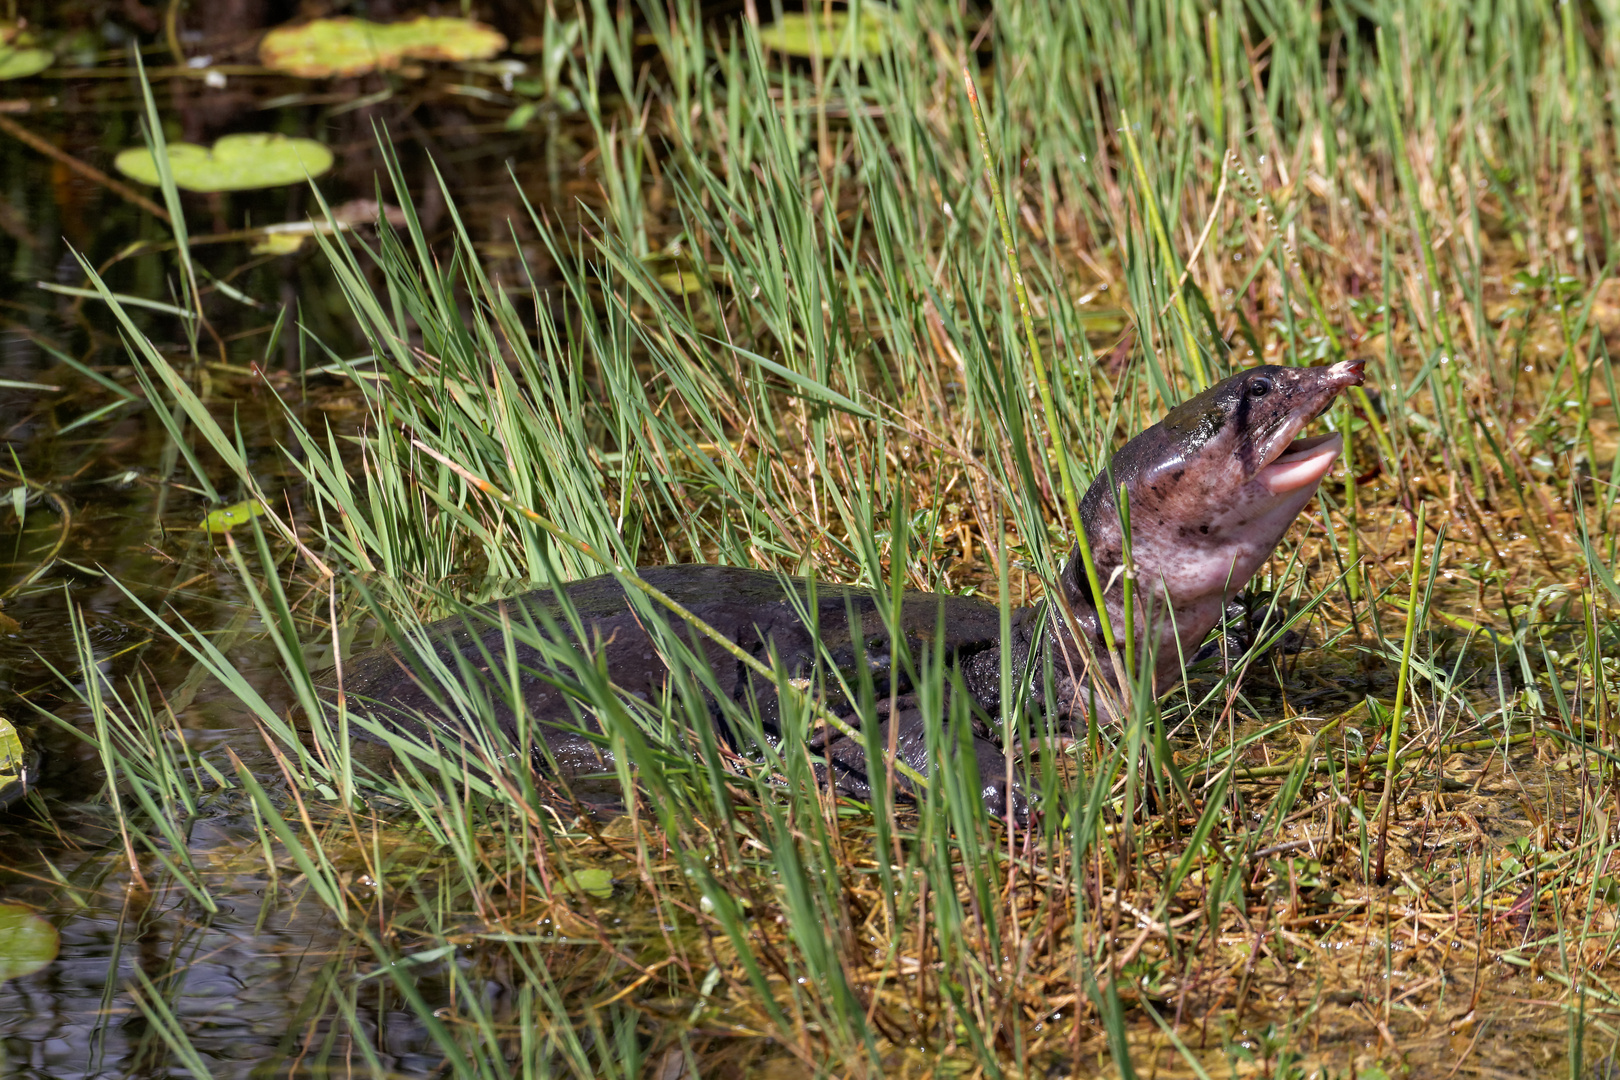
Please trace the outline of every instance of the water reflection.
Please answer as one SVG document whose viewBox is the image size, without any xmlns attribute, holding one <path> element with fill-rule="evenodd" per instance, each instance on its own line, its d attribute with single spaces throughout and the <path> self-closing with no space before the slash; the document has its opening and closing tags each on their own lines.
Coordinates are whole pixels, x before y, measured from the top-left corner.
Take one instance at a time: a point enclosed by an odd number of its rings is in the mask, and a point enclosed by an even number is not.
<svg viewBox="0 0 1620 1080">
<path fill-rule="evenodd" d="M 38 290 L 36 282 L 85 286 L 79 253 L 120 293 L 167 301 L 179 286 L 166 227 L 102 186 L 9 140 L 0 140 L 0 264 L 10 282 L 0 319 L 0 615 L 0 705 L 45 755 L 40 787 L 30 799 L 0 815 L 0 898 L 33 905 L 61 931 L 60 959 L 41 972 L 0 986 L 0 1073 L 22 1077 L 171 1076 L 165 1026 L 176 1018 L 212 1076 L 295 1075 L 364 1066 L 408 1076 L 434 1072 L 442 1058 L 388 978 L 364 978 L 357 943 L 299 881 L 295 866 L 272 882 L 254 815 L 234 797 L 202 795 L 204 814 L 186 825 L 185 842 L 220 910 L 210 915 L 145 851 L 136 856 L 144 886 L 132 875 L 124 837 L 100 797 L 104 774 L 96 749 L 71 732 L 39 719 L 35 705 L 89 731 L 89 713 L 69 693 L 81 679 L 68 609 L 81 611 L 95 665 L 118 685 L 137 678 L 160 694 L 194 748 L 228 771 L 225 746 L 255 762 L 259 735 L 170 641 L 155 641 L 118 581 L 146 604 L 206 632 L 279 708 L 289 700 L 232 564 L 197 524 L 210 506 L 174 456 L 162 418 L 145 404 L 115 325 L 99 303 Z M 233 129 L 312 134 L 338 150 L 338 165 L 320 186 L 332 204 L 372 195 L 383 160 L 375 132 L 386 128 L 430 238 L 449 227 L 437 176 L 450 186 L 494 273 L 544 273 L 509 166 L 534 204 L 549 205 L 566 139 L 557 128 L 507 132 L 502 111 L 416 83 L 396 96 L 363 79 L 314 94 L 306 82 L 232 79 L 223 91 L 186 78 L 161 78 L 154 89 L 173 136 L 204 144 Z M 307 369 L 365 351 L 321 253 L 310 243 L 295 255 L 253 255 L 245 242 L 209 243 L 209 235 L 306 218 L 319 207 L 304 186 L 275 191 L 184 198 L 198 263 L 205 271 L 198 385 L 211 406 L 237 419 L 260 481 L 298 514 L 297 478 L 276 442 L 283 423 L 279 395 L 320 429 L 344 430 L 363 415 L 345 384 Z M 82 160 L 106 166 L 117 149 L 139 143 L 137 87 L 126 75 L 24 87 L 33 96 L 15 119 Z M 180 354 L 186 337 L 178 319 L 136 309 L 141 329 Z M 450 999 L 431 963 L 413 969 L 413 981 L 430 1008 Z M 281 312 L 311 335 L 271 332 Z M 306 351 L 317 338 L 331 353 Z"/>
</svg>

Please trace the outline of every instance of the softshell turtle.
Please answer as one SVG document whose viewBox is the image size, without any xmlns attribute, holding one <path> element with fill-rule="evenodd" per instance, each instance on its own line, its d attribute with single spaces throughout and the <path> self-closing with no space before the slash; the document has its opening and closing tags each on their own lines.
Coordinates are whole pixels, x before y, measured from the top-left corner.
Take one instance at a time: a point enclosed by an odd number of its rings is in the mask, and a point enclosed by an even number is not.
<svg viewBox="0 0 1620 1080">
<path fill-rule="evenodd" d="M 1116 640 L 1124 640 L 1123 580 L 1124 546 L 1117 494 L 1123 484 L 1128 504 L 1135 579 L 1135 653 L 1153 658 L 1155 690 L 1167 689 L 1221 618 L 1227 603 L 1263 565 L 1339 455 L 1340 435 L 1298 437 L 1344 388 L 1363 382 L 1362 361 L 1314 367 L 1263 366 L 1241 372 L 1189 399 L 1119 450 L 1083 497 L 1081 512 Z M 607 575 L 542 589 L 422 628 L 433 659 L 409 659 L 392 645 L 354 655 L 323 682 L 342 686 L 350 705 L 420 734 L 431 723 L 454 741 L 482 716 L 493 718 L 509 737 L 528 739 L 537 766 L 567 779 L 609 769 L 600 726 L 574 693 L 579 667 L 555 662 L 560 646 L 594 663 L 621 691 L 654 703 L 663 699 L 669 674 L 658 643 L 614 576 Z M 913 686 L 914 664 L 891 665 L 892 643 L 877 591 L 733 567 L 679 564 L 641 569 L 637 575 L 754 657 L 775 660 L 837 716 L 860 726 L 860 712 L 842 691 L 828 663 L 854 688 L 862 664 L 872 677 L 879 742 L 924 776 L 929 774 L 926 716 Z M 1057 580 L 1068 615 L 1051 604 L 1015 609 L 1004 640 L 1000 608 L 984 600 L 911 591 L 902 594 L 898 624 L 910 658 L 943 654 L 971 701 L 971 747 L 987 808 L 997 815 L 1023 816 L 1028 807 L 991 724 L 1000 714 L 1002 650 L 1037 708 L 1051 687 L 1061 723 L 1084 717 L 1094 684 L 1113 679 L 1095 599 L 1076 550 Z M 744 755 L 752 751 L 750 734 L 735 730 L 716 696 L 733 699 L 759 720 L 753 734 L 772 742 L 780 735 L 777 688 L 711 640 L 676 624 L 679 641 L 692 641 L 714 674 L 706 699 L 721 742 Z M 830 728 L 815 745 L 840 790 L 859 798 L 870 793 L 869 764 L 860 742 Z M 532 645 L 510 640 L 513 624 L 544 635 L 553 659 Z M 492 690 L 481 709 L 469 706 L 466 688 L 476 681 Z M 935 703 L 934 712 L 959 715 L 965 710 Z"/>
</svg>

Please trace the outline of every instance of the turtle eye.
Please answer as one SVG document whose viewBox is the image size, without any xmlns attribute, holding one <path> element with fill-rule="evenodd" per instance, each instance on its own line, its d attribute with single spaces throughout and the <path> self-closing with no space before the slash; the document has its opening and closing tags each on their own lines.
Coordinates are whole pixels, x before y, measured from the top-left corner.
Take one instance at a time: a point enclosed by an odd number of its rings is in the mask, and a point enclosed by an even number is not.
<svg viewBox="0 0 1620 1080">
<path fill-rule="evenodd" d="M 1272 380 L 1262 376 L 1250 380 L 1247 387 L 1248 395 L 1253 398 L 1261 398 L 1268 394 L 1273 388 Z"/>
</svg>

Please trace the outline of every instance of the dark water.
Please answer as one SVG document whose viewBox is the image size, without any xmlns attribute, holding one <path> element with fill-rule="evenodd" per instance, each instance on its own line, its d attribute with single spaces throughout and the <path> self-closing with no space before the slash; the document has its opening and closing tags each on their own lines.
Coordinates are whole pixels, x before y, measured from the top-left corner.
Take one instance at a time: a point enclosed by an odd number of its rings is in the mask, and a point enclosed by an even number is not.
<svg viewBox="0 0 1620 1080">
<path fill-rule="evenodd" d="M 81 611 L 96 667 L 164 690 L 193 747 L 226 767 L 225 746 L 251 754 L 258 737 L 193 674 L 190 658 L 153 634 L 124 590 L 209 634 L 275 701 L 280 680 L 231 562 L 198 524 L 210 506 L 172 456 L 161 416 L 145 404 L 114 324 L 99 303 L 45 292 L 37 284 L 87 285 L 75 252 L 99 269 L 114 292 L 166 300 L 179 288 L 172 251 L 126 256 L 134 242 L 164 243 L 167 227 L 109 190 L 5 136 L 0 143 L 0 463 L 0 615 L 0 697 L 0 708 L 44 755 L 36 794 L 0 813 L 0 899 L 38 908 L 61 932 L 60 958 L 38 974 L 0 984 L 0 1077 L 178 1076 L 169 1048 L 129 987 L 169 1003 L 214 1076 L 289 1073 L 346 1052 L 332 1037 L 330 987 L 353 981 L 356 950 L 323 905 L 268 874 L 252 818 L 243 805 L 205 796 L 186 843 L 221 910 L 211 915 L 160 871 L 145 889 L 132 874 L 115 818 L 101 797 L 104 775 L 95 748 L 37 715 L 35 704 L 86 730 L 89 715 L 52 671 L 82 681 L 68 610 Z M 436 167 L 493 272 L 546 274 L 519 192 L 566 224 L 577 199 L 595 197 L 576 121 L 548 113 L 520 132 L 505 130 L 511 106 L 492 77 L 446 69 L 410 81 L 372 77 L 339 83 L 232 77 L 223 89 L 160 71 L 153 88 L 171 136 L 205 144 L 232 131 L 273 131 L 317 137 L 337 151 L 337 165 L 319 184 L 331 204 L 375 196 L 385 162 L 377 131 L 386 131 L 429 237 L 442 238 L 450 223 Z M 209 234 L 302 219 L 319 209 L 307 187 L 269 191 L 184 198 L 198 265 L 255 303 L 206 287 L 197 386 L 220 415 L 237 417 L 262 484 L 273 492 L 292 487 L 277 394 L 315 426 L 351 427 L 364 413 L 345 383 L 307 370 L 327 361 L 290 330 L 272 344 L 271 328 L 283 310 L 339 357 L 365 352 L 320 251 L 312 244 L 293 256 L 254 256 L 245 242 L 208 243 Z M 99 76 L 0 83 L 13 121 L 105 172 L 117 150 L 139 144 L 138 89 L 128 70 Z M 439 1065 L 417 1019 L 379 979 L 348 998 L 386 1070 L 422 1076 Z M 33 23 L 77 44 L 79 63 L 103 63 L 141 29 L 124 16 L 169 5 L 32 4 Z M 216 10 L 182 27 L 199 53 L 230 17 L 281 21 L 295 5 L 233 2 L 188 6 Z M 184 358 L 184 327 L 167 314 L 137 312 L 143 330 L 178 362 Z M 431 1005 L 448 994 L 426 968 L 418 988 Z M 74 426 L 121 397 L 82 368 L 130 392 L 136 399 Z M 21 519 L 8 493 L 32 482 Z M 497 101 L 455 90 L 468 85 Z"/>
</svg>

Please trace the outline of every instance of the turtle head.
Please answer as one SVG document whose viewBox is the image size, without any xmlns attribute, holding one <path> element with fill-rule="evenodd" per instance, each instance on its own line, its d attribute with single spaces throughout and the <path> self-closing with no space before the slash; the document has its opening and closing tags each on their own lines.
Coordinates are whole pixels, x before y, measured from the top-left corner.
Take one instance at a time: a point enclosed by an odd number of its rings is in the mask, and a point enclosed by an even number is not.
<svg viewBox="0 0 1620 1080">
<path fill-rule="evenodd" d="M 1262 366 L 1240 372 L 1190 398 L 1121 448 L 1089 489 L 1080 510 L 1104 586 L 1123 558 L 1117 499 L 1121 484 L 1128 505 L 1132 552 L 1139 578 L 1162 586 L 1163 596 L 1175 610 L 1216 593 L 1229 598 L 1256 573 L 1307 503 L 1343 448 L 1339 433 L 1305 436 L 1306 427 L 1326 410 L 1343 389 L 1363 383 L 1364 360 L 1313 367 Z M 1089 596 L 1077 557 L 1065 576 L 1081 596 Z"/>
</svg>

